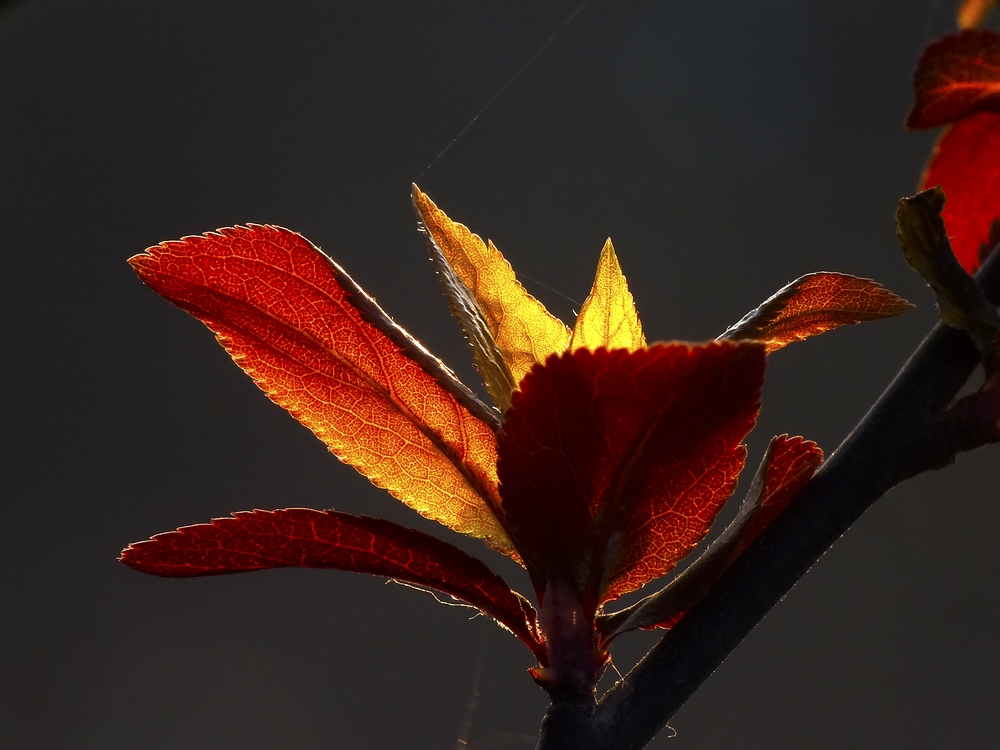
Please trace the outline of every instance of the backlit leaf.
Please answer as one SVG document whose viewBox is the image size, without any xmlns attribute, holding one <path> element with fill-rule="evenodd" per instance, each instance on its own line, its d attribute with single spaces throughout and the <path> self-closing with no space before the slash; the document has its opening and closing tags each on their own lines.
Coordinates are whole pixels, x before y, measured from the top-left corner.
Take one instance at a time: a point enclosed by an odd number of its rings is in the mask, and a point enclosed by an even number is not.
<svg viewBox="0 0 1000 750">
<path fill-rule="evenodd" d="M 801 438 L 783 435 L 773 438 L 735 519 L 701 556 L 662 590 L 626 609 L 599 619 L 599 625 L 606 641 L 622 633 L 641 628 L 668 628 L 673 626 L 686 612 L 703 598 L 722 574 L 804 487 L 822 463 L 824 453 L 815 443 Z"/>
<path fill-rule="evenodd" d="M 947 36 L 929 45 L 921 55 L 914 76 L 915 104 L 906 121 L 907 128 L 921 129 L 934 127 L 957 121 L 979 111 L 1000 109 L 1000 35 L 990 31 L 973 31 L 969 30 Z"/>
<path fill-rule="evenodd" d="M 979 267 L 982 245 L 990 246 L 990 228 L 1000 216 L 1000 113 L 982 112 L 968 117 L 953 125 L 939 138 L 921 180 L 921 190 L 939 186 L 943 188 L 948 199 L 941 213 L 955 254 L 964 269 L 972 273 Z"/>
<path fill-rule="evenodd" d="M 898 315 L 913 306 L 872 280 L 839 273 L 819 272 L 805 275 L 787 285 L 725 332 L 720 338 L 764 343 L 769 353 L 789 344 L 846 325 Z"/>
<path fill-rule="evenodd" d="M 623 348 L 634 350 L 644 347 L 646 343 L 631 292 L 629 290 L 610 239 L 608 239 L 601 253 L 597 271 L 591 292 L 583 304 L 576 321 L 570 345 L 571 350 L 582 348 Z"/>
<path fill-rule="evenodd" d="M 184 527 L 129 546 L 122 552 L 121 561 L 140 571 L 166 577 L 192 577 L 287 567 L 326 568 L 377 575 L 440 591 L 470 604 L 503 624 L 543 659 L 534 608 L 483 563 L 444 541 L 386 520 L 336 512 L 294 508 L 272 511 L 245 511 L 204 524 Z"/>
<path fill-rule="evenodd" d="M 510 550 L 510 542 L 497 519 L 495 414 L 457 381 L 453 374 L 387 317 L 338 265 L 300 235 L 278 227 L 250 225 L 157 245 L 129 261 L 141 278 L 156 291 L 206 324 L 242 369 L 250 375 L 267 396 L 312 430 L 338 457 L 417 511 L 462 533 L 480 537 L 499 549 Z"/>
<path fill-rule="evenodd" d="M 985 298 L 981 289 L 967 271 L 962 268 L 952 251 L 941 215 L 945 202 L 945 194 L 939 186 L 900 201 L 897 217 L 897 234 L 907 262 L 934 290 L 942 320 L 949 325 L 966 331 L 984 355 L 992 358 L 994 350 L 994 338 L 1000 326 L 1000 317 L 995 309 Z"/>
<path fill-rule="evenodd" d="M 765 362 L 763 346 L 718 341 L 707 345 L 661 344 L 637 351 L 584 349 L 551 358 L 528 374 L 508 413 L 499 443 L 499 472 L 507 526 L 540 596 L 550 578 L 563 580 L 579 592 L 583 606 L 592 608 L 667 572 L 701 540 L 734 486 L 746 456 L 741 443 L 756 418 Z"/>
<path fill-rule="evenodd" d="M 413 198 L 422 230 L 426 233 L 431 256 L 449 301 L 452 313 L 459 323 L 472 349 L 475 364 L 482 377 L 488 393 L 499 410 L 504 411 L 509 408 L 511 395 L 516 388 L 516 383 L 508 365 L 494 338 L 493 331 L 473 293 L 455 270 L 435 235 L 442 237 L 441 231 L 432 234 L 427 228 L 426 221 L 441 223 L 448 219 L 435 216 L 428 206 L 429 201 L 414 185 Z M 447 249 L 447 239 L 442 242 Z M 423 218 L 426 211 L 428 219 Z"/>
<path fill-rule="evenodd" d="M 474 299 L 515 385 L 519 382 L 534 364 L 545 360 L 550 354 L 563 352 L 569 344 L 571 334 L 566 325 L 550 314 L 540 302 L 529 294 L 517 280 L 510 265 L 492 243 L 486 243 L 466 227 L 453 221 L 414 185 L 413 200 L 417 213 L 429 236 L 433 251 L 441 256 Z M 476 351 L 478 333 L 467 328 L 466 333 L 472 343 L 484 379 L 497 378 L 486 383 L 491 395 L 502 392 L 510 386 L 495 372 L 501 369 L 499 364 L 488 361 L 493 355 L 487 346 L 480 352 Z M 466 328 L 470 321 L 459 316 L 460 323 Z M 448 289 L 450 274 L 446 274 L 445 282 Z M 452 296 L 453 311 L 457 304 Z"/>
<path fill-rule="evenodd" d="M 824 456 L 823 452 L 815 442 L 785 435 L 773 437 L 737 516 L 731 526 L 733 532 L 725 532 L 738 536 L 740 551 L 749 546 L 810 480 L 822 464 Z"/>
<path fill-rule="evenodd" d="M 979 27 L 996 4 L 998 0 L 963 0 L 959 8 L 957 15 L 957 25 L 962 29 L 973 29 Z"/>
</svg>

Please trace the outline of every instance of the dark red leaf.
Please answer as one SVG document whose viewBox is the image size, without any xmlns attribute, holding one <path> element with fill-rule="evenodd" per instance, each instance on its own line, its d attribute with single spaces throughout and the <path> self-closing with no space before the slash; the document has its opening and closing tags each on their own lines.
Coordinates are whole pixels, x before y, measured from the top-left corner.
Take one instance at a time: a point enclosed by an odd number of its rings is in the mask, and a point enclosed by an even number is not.
<svg viewBox="0 0 1000 750">
<path fill-rule="evenodd" d="M 990 31 L 968 30 L 949 35 L 928 46 L 920 57 L 914 76 L 915 104 L 905 124 L 912 129 L 931 128 L 960 120 L 976 112 L 987 110 L 1000 111 L 1000 35 Z"/>
<path fill-rule="evenodd" d="M 972 274 L 980 264 L 980 247 L 990 241 L 990 227 L 1000 216 L 1000 113 L 982 112 L 962 120 L 949 128 L 938 141 L 921 179 L 921 190 L 940 186 L 944 189 L 947 201 L 941 213 L 956 257 L 964 268 Z"/>
<path fill-rule="evenodd" d="M 507 527 L 541 597 L 548 579 L 560 578 L 576 588 L 585 606 L 591 608 L 666 573 L 700 541 L 733 488 L 746 456 L 741 442 L 755 421 L 765 365 L 763 346 L 718 341 L 707 345 L 663 344 L 636 351 L 582 350 L 550 358 L 527 375 L 507 414 L 498 449 L 501 490 Z"/>
<path fill-rule="evenodd" d="M 377 575 L 440 591 L 470 604 L 498 621 L 522 640 L 543 661 L 545 653 L 538 635 L 534 608 L 482 562 L 451 545 L 436 538 L 382 519 L 309 509 L 286 509 L 273 511 L 249 511 L 154 536 L 150 540 L 133 544 L 124 550 L 120 561 L 140 571 L 166 577 L 204 576 L 285 567 L 327 568 Z"/>
</svg>

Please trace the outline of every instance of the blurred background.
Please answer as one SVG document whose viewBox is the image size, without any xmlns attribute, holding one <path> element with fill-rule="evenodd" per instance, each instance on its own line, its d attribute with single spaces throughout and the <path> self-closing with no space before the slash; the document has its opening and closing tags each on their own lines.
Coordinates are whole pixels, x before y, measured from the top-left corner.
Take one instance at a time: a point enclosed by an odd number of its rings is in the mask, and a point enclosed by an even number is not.
<svg viewBox="0 0 1000 750">
<path fill-rule="evenodd" d="M 612 235 L 650 339 L 710 339 L 792 278 L 814 270 L 836 270 L 875 278 L 920 306 L 901 318 L 838 331 L 773 355 L 749 464 L 755 467 L 770 435 L 803 434 L 832 451 L 869 407 L 936 319 L 931 295 L 900 258 L 893 219 L 899 197 L 913 193 L 936 134 L 903 132 L 912 68 L 926 42 L 953 29 L 953 0 L 700 0 L 592 0 L 432 168 L 432 160 L 580 5 L 577 0 L 499 2 L 170 2 L 27 0 L 0 6 L 0 378 L 4 428 L 0 437 L 0 746 L 6 750 L 340 748 L 530 748 L 547 698 L 528 676 L 529 652 L 493 624 L 410 589 L 337 572 L 289 570 L 185 581 L 146 577 L 115 562 L 126 543 L 240 509 L 308 506 L 383 516 L 442 536 L 489 561 L 517 588 L 528 590 L 524 572 L 482 547 L 419 517 L 336 461 L 311 434 L 260 394 L 198 323 L 142 287 L 124 261 L 151 244 L 242 222 L 278 223 L 301 232 L 337 259 L 401 323 L 471 383 L 479 383 L 417 231 L 408 199 L 414 179 L 452 216 L 497 243 L 532 292 L 568 321 L 586 296 L 602 242 Z M 999 449 L 989 447 L 891 491 L 825 556 L 675 717 L 653 748 L 994 748 L 1000 746 Z M 624 637 L 612 654 L 622 673 L 655 641 L 655 633 Z"/>
</svg>

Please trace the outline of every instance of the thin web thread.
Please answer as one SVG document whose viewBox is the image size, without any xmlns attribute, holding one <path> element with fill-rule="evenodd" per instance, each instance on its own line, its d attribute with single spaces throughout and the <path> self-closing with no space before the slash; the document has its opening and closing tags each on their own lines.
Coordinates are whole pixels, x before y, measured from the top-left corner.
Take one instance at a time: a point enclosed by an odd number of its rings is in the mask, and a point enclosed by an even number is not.
<svg viewBox="0 0 1000 750">
<path fill-rule="evenodd" d="M 484 630 L 481 638 L 478 657 L 471 692 L 456 744 L 456 750 L 464 750 L 468 749 L 473 718 L 480 694 L 479 689 L 484 658 L 486 636 Z"/>
<path fill-rule="evenodd" d="M 419 175 L 415 178 L 414 182 L 418 182 L 444 155 L 480 118 L 527 69 L 533 64 L 588 4 L 592 0 L 584 0 L 580 4 L 553 33 L 521 66 L 486 103 L 458 133 L 427 165 Z"/>
<path fill-rule="evenodd" d="M 940 5 L 940 0 L 932 0 L 931 8 L 929 13 L 925 30 L 925 34 L 930 34 L 934 20 Z"/>
</svg>

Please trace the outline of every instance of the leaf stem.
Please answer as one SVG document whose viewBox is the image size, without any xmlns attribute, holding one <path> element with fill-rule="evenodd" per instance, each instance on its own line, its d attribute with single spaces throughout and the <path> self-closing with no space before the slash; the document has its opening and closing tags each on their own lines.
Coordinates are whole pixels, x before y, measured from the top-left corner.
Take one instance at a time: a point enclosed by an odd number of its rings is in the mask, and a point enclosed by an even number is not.
<svg viewBox="0 0 1000 750">
<path fill-rule="evenodd" d="M 863 512 L 893 486 L 912 476 L 950 464 L 958 453 L 971 447 L 966 436 L 956 433 L 946 411 L 981 360 L 978 351 L 966 333 L 940 323 L 929 334 L 876 403 L 806 487 L 717 582 L 708 595 L 652 648 L 642 661 L 603 697 L 593 715 L 554 704 L 546 715 L 537 750 L 552 750 L 571 746 L 579 750 L 636 750 L 645 746 L 753 628 Z M 991 304 L 1000 300 L 1000 252 L 993 252 L 976 277 Z M 563 732 L 569 732 L 575 740 L 567 745 Z M 578 723 L 567 728 L 571 718 Z"/>
</svg>

